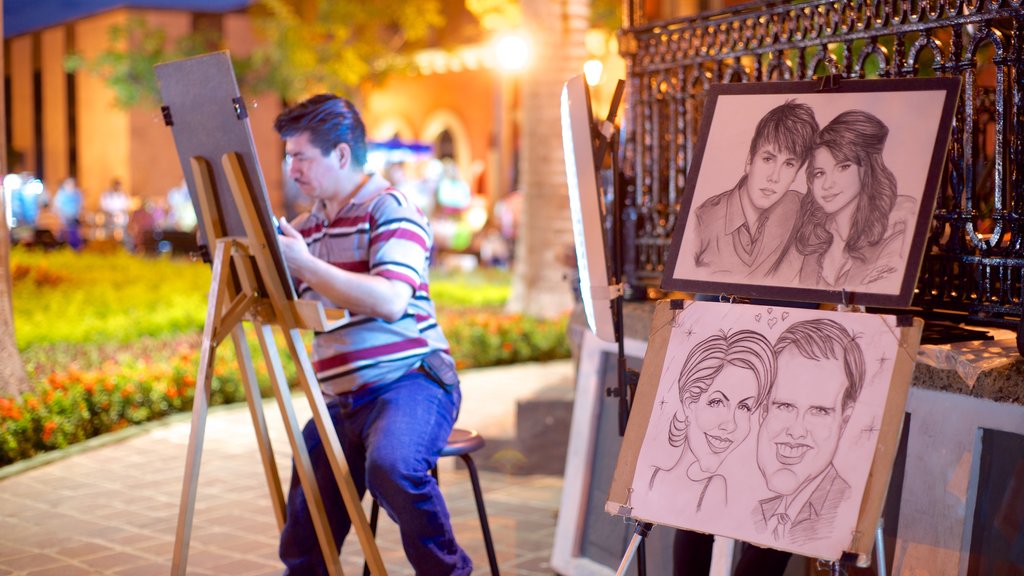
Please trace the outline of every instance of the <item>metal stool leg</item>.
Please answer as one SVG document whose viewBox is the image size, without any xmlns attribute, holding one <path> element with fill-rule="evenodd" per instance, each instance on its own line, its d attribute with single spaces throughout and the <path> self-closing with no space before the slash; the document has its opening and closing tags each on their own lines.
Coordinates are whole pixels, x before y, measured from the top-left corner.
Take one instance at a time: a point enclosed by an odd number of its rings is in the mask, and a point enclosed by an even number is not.
<svg viewBox="0 0 1024 576">
<path fill-rule="evenodd" d="M 469 472 L 476 502 L 492 576 L 499 576 L 499 572 L 498 565 L 487 518 L 483 498 L 476 467 L 471 457 L 467 454 L 459 455 L 466 465 Z"/>
<path fill-rule="evenodd" d="M 371 514 L 369 522 L 371 532 L 375 537 L 379 516 L 379 505 L 375 498 L 372 498 Z M 364 560 L 364 565 L 363 576 L 370 576 L 370 570 L 367 563 Z"/>
<path fill-rule="evenodd" d="M 492 576 L 500 576 L 499 570 L 490 530 L 476 466 L 469 454 L 460 454 L 459 456 L 464 462 L 469 472 L 487 553 Z M 379 514 L 379 503 L 373 498 L 369 523 L 371 532 L 375 537 Z M 438 471 L 436 466 L 430 470 L 436 481 L 438 477 Z M 364 563 L 363 576 L 370 576 L 368 565 Z"/>
</svg>

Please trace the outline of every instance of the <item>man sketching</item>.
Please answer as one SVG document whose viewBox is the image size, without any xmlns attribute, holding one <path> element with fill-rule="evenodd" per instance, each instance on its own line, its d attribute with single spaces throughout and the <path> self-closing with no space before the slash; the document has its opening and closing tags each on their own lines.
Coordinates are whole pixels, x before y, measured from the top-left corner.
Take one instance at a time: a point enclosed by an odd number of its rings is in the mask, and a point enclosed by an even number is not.
<svg viewBox="0 0 1024 576">
<path fill-rule="evenodd" d="M 447 440 L 459 410 L 460 392 L 448 343 L 437 323 L 428 285 L 429 256 L 433 239 L 426 217 L 410 200 L 381 177 L 364 171 L 366 156 L 365 127 L 351 102 L 333 95 L 317 95 L 281 113 L 274 126 L 284 140 L 289 176 L 314 203 L 310 212 L 291 223 L 281 220 L 280 246 L 301 298 L 314 299 L 351 312 L 351 321 L 336 330 L 314 336 L 313 359 L 319 382 L 328 397 L 328 408 L 360 497 L 368 489 L 398 526 L 406 555 L 416 574 L 465 575 L 472 571 L 471 559 L 455 541 L 446 505 L 431 470 Z M 293 469 L 285 526 L 281 534 L 280 555 L 289 575 L 327 573 L 303 490 Z M 303 432 L 330 525 L 339 548 L 351 524 L 319 435 L 311 421 Z"/>
<path fill-rule="evenodd" d="M 693 264 L 715 276 L 725 275 L 732 278 L 755 278 L 796 276 L 799 262 L 784 261 L 777 264 L 799 214 L 801 194 L 790 188 L 811 153 L 819 126 L 809 105 L 790 100 L 771 110 L 759 121 L 750 145 L 743 175 L 734 188 L 705 200 L 695 211 L 697 240 Z"/>
<path fill-rule="evenodd" d="M 761 501 L 753 516 L 760 531 L 769 533 L 773 541 L 798 544 L 830 536 L 840 506 L 850 495 L 850 485 L 837 471 L 832 462 L 842 435 L 853 411 L 865 380 L 865 363 L 862 349 L 854 337 L 839 323 L 828 319 L 815 319 L 794 323 L 780 335 L 774 346 L 778 360 L 778 376 L 762 411 L 764 419 L 758 435 L 757 462 L 769 489 L 778 495 Z"/>
</svg>

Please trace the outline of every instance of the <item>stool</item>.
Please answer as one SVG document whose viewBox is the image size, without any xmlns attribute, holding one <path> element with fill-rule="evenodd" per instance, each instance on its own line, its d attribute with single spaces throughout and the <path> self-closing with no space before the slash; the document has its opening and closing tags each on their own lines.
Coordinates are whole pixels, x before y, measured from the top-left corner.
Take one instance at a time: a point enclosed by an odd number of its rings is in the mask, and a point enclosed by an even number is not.
<svg viewBox="0 0 1024 576">
<path fill-rule="evenodd" d="M 446 445 L 442 450 L 439 457 L 458 456 L 463 460 L 469 472 L 474 494 L 492 576 L 500 576 L 488 522 L 477 470 L 470 454 L 484 447 L 485 441 L 477 431 L 473 430 L 453 428 Z M 370 525 L 371 531 L 375 536 L 379 513 L 379 503 L 373 498 L 371 510 Z M 436 464 L 431 473 L 435 479 L 439 478 Z M 370 575 L 368 566 L 364 563 L 364 576 Z"/>
</svg>

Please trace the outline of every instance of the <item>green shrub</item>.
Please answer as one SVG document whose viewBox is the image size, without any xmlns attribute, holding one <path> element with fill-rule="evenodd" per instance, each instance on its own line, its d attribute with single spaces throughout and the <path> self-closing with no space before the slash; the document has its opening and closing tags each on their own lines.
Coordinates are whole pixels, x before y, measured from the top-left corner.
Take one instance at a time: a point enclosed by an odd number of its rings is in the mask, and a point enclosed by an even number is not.
<svg viewBox="0 0 1024 576">
<path fill-rule="evenodd" d="M 0 466 L 117 429 L 191 409 L 211 273 L 208 265 L 184 260 L 138 257 L 119 250 L 107 253 L 37 252 L 16 248 L 11 253 L 14 312 L 19 348 L 35 389 L 18 397 L 0 397 Z M 510 292 L 510 277 L 507 271 L 485 270 L 468 274 L 432 273 L 431 288 L 441 323 L 460 369 L 568 357 L 570 353 L 566 335 L 566 318 L 549 321 L 500 312 Z M 226 342 L 217 348 L 210 405 L 241 401 L 246 397 L 233 345 Z M 262 396 L 271 396 L 266 365 L 251 327 L 246 325 L 247 340 Z M 296 383 L 296 368 L 290 356 L 278 342 L 287 381 Z M 303 334 L 308 347 L 313 334 Z"/>
<path fill-rule="evenodd" d="M 486 308 L 501 309 L 508 299 L 511 288 L 511 278 L 509 272 L 501 269 L 480 269 L 470 273 L 451 273 L 431 272 L 430 286 L 431 296 L 440 314 L 465 308 Z"/>
<path fill-rule="evenodd" d="M 109 254 L 77 253 L 70 250 L 42 252 L 16 248 L 11 252 L 14 318 L 19 349 L 25 350 L 37 345 L 56 344 L 128 343 L 144 337 L 160 337 L 201 331 L 205 320 L 207 295 L 211 276 L 210 266 L 181 259 L 161 258 L 141 258 L 120 250 Z"/>
<path fill-rule="evenodd" d="M 449 341 L 458 368 L 493 366 L 530 361 L 543 361 L 569 357 L 570 351 L 566 334 L 568 316 L 555 320 L 544 320 L 518 315 L 480 312 L 473 314 L 439 315 L 439 321 Z"/>
</svg>

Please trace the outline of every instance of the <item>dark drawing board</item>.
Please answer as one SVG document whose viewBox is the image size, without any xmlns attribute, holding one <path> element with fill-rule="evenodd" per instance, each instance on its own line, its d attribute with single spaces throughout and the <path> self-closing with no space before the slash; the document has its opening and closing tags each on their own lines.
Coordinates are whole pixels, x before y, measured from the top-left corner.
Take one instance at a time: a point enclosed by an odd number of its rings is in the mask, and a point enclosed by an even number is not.
<svg viewBox="0 0 1024 576">
<path fill-rule="evenodd" d="M 959 77 L 868 80 L 842 80 L 837 87 L 822 92 L 820 81 L 714 84 L 709 89 L 694 158 L 688 170 L 677 223 L 667 257 L 662 287 L 667 290 L 786 300 L 909 307 L 919 273 L 948 146 L 953 116 L 961 82 Z M 814 273 L 815 256 L 804 256 L 792 246 L 791 236 L 806 209 L 792 206 L 811 193 L 807 164 L 802 164 L 787 190 L 778 190 L 776 196 L 788 196 L 789 209 L 775 211 L 778 228 L 766 226 L 761 247 L 745 267 L 731 251 L 735 233 L 726 232 L 738 221 L 728 216 L 739 214 L 737 196 L 725 193 L 740 190 L 740 182 L 750 168 L 750 148 L 758 122 L 767 112 L 789 100 L 810 106 L 820 129 L 841 113 L 856 109 L 873 115 L 889 129 L 881 157 L 895 178 L 897 199 L 886 215 L 885 235 L 864 250 L 871 256 L 859 260 L 845 278 L 831 285 L 822 283 Z M 783 268 L 777 256 L 767 257 L 771 246 L 792 257 Z M 703 225 L 698 220 L 698 213 L 703 208 Z M 716 249 L 705 249 L 710 242 Z M 779 199 L 774 206 L 786 204 Z"/>
<path fill-rule="evenodd" d="M 265 182 L 260 168 L 244 101 L 240 94 L 228 51 L 222 51 L 157 65 L 155 69 L 164 105 L 164 116 L 172 131 L 182 168 L 192 201 L 201 223 L 204 217 L 190 160 L 195 157 L 203 158 L 211 166 L 221 228 L 225 236 L 248 238 L 221 163 L 223 155 L 234 152 L 240 155 L 245 175 L 263 238 L 258 240 L 269 249 L 284 294 L 290 301 L 296 298 L 288 270 L 279 249 Z M 213 242 L 207 237 L 207 231 L 200 227 L 201 241 L 212 249 Z"/>
</svg>

